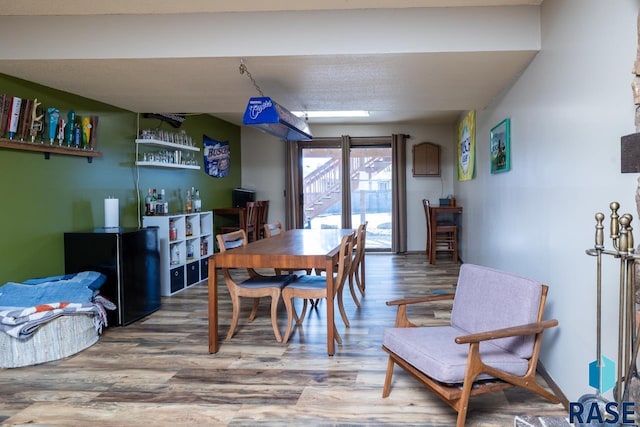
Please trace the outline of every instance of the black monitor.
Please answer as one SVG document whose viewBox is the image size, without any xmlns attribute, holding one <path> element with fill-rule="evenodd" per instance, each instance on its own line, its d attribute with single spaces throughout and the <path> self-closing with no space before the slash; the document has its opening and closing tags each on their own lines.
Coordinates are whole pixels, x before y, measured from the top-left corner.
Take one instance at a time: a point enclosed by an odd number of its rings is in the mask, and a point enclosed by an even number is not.
<svg viewBox="0 0 640 427">
<path fill-rule="evenodd" d="M 254 190 L 239 188 L 237 188 L 232 190 L 232 207 L 245 207 L 247 202 L 255 202 L 255 196 L 256 192 Z"/>
</svg>

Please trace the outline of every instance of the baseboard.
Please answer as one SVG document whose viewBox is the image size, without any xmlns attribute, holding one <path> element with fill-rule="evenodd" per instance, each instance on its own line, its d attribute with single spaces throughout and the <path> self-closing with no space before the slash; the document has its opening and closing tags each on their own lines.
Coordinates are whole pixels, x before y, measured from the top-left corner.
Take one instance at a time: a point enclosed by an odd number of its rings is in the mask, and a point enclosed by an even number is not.
<svg viewBox="0 0 640 427">
<path fill-rule="evenodd" d="M 544 367 L 542 363 L 538 360 L 537 367 L 537 373 L 544 379 L 556 396 L 560 399 L 562 404 L 568 412 L 569 406 L 569 400 L 558 385 L 553 379 L 549 373 Z"/>
</svg>

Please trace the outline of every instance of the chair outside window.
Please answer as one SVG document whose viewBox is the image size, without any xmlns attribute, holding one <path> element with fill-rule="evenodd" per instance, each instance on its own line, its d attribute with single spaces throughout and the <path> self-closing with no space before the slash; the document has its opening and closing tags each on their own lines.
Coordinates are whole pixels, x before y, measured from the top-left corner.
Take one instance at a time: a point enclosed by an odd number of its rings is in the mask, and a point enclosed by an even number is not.
<svg viewBox="0 0 640 427">
<path fill-rule="evenodd" d="M 231 276 L 230 269 L 222 268 L 226 286 L 229 291 L 232 303 L 232 320 L 226 339 L 230 340 L 233 336 L 237 327 L 240 311 L 240 304 L 241 298 L 253 298 L 253 307 L 249 317 L 249 322 L 252 322 L 256 316 L 260 297 L 271 297 L 271 317 L 272 325 L 276 341 L 281 342 L 282 338 L 277 323 L 277 307 L 280 300 L 282 288 L 297 278 L 293 274 L 285 275 L 266 276 L 258 274 L 254 269 L 247 269 L 249 276 L 247 280 L 238 281 Z M 238 230 L 230 233 L 215 235 L 221 252 L 234 248 L 247 245 L 247 237 L 244 230 Z"/>
<path fill-rule="evenodd" d="M 305 316 L 306 310 L 306 300 L 311 300 L 324 298 L 328 300 L 328 303 L 333 303 L 333 297 L 327 294 L 327 277 L 316 275 L 303 275 L 283 289 L 282 295 L 287 312 L 287 328 L 282 342 L 287 342 L 291 334 L 294 316 L 297 319 L 295 324 L 301 324 Z M 353 234 L 343 236 L 340 247 L 339 260 L 334 279 L 335 294 L 340 295 L 343 289 L 345 281 L 349 273 L 352 260 L 352 256 L 354 240 Z M 293 298 L 301 298 L 305 300 L 301 315 L 297 316 L 293 302 Z M 343 306 L 339 304 L 340 313 L 345 324 L 349 324 Z M 336 341 L 341 345 L 342 341 L 334 322 L 334 336 Z"/>
<path fill-rule="evenodd" d="M 455 295 L 436 295 L 392 301 L 386 304 L 398 307 L 395 327 L 386 329 L 383 335 L 383 350 L 390 354 L 383 390 L 383 397 L 389 397 L 394 366 L 399 365 L 458 412 L 457 427 L 464 427 L 470 397 L 515 386 L 524 388 L 554 403 L 559 403 L 560 399 L 553 393 L 542 387 L 536 380 L 536 369 L 544 330 L 558 325 L 557 319 L 543 320 L 544 308 L 549 287 L 538 282 L 488 268 L 464 263 L 461 268 Z M 444 326 L 418 327 L 407 318 L 407 306 L 414 303 L 438 302 L 453 300 L 450 325 Z"/>
<path fill-rule="evenodd" d="M 430 265 L 434 263 L 438 252 L 446 252 L 450 253 L 454 262 L 458 263 L 458 227 L 454 221 L 442 221 L 436 218 L 435 227 L 435 233 L 433 233 L 432 228 L 434 225 L 432 209 L 428 199 L 423 199 L 423 204 L 425 215 L 427 232 L 426 243 L 426 250 Z"/>
</svg>

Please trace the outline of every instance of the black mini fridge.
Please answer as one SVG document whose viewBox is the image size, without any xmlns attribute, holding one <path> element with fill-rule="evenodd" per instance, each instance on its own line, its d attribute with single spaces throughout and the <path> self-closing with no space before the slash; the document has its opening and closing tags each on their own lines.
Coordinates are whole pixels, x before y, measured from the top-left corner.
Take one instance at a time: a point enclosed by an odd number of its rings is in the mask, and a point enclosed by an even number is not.
<svg viewBox="0 0 640 427">
<path fill-rule="evenodd" d="M 99 293 L 114 303 L 118 308 L 114 311 L 107 310 L 109 326 L 124 326 L 142 318 L 159 309 L 161 304 L 160 287 L 160 258 L 156 227 L 133 229 L 116 227 L 112 228 L 99 228 L 84 232 L 68 232 L 64 234 L 65 270 L 67 274 L 83 271 L 97 271 L 106 274 L 107 278 Z"/>
</svg>

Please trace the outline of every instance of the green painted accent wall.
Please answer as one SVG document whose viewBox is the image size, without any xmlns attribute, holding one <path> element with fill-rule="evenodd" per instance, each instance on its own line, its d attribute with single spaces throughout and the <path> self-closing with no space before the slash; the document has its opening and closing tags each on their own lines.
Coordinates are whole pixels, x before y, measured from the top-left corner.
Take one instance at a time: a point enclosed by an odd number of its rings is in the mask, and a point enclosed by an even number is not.
<svg viewBox="0 0 640 427">
<path fill-rule="evenodd" d="M 63 118 L 71 108 L 80 116 L 99 115 L 96 149 L 103 154 L 89 163 L 86 158 L 52 154 L 49 160 L 45 160 L 43 153 L 20 151 L 0 148 L 0 222 L 0 285 L 10 281 L 21 281 L 29 278 L 64 274 L 63 232 L 88 230 L 104 226 L 104 199 L 110 196 L 118 198 L 120 207 L 120 227 L 138 227 L 140 221 L 138 211 L 144 213 L 144 198 L 148 188 L 165 189 L 171 212 L 182 211 L 185 189 L 193 187 L 200 190 L 204 210 L 231 205 L 231 189 L 241 185 L 240 127 L 208 115 L 189 115 L 180 128 L 192 136 L 201 150 L 197 155 L 199 164 L 203 167 L 202 140 L 203 134 L 220 141 L 229 141 L 231 149 L 231 174 L 224 178 L 212 178 L 202 170 L 165 169 L 134 166 L 137 129 L 154 128 L 178 131 L 171 126 L 156 119 L 145 119 L 139 114 L 68 93 L 0 74 L 0 92 L 27 99 L 38 99 L 44 108 L 53 106 L 59 109 Z"/>
</svg>

